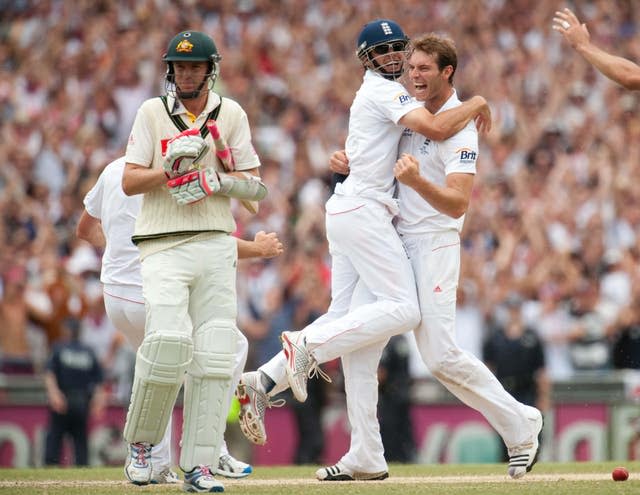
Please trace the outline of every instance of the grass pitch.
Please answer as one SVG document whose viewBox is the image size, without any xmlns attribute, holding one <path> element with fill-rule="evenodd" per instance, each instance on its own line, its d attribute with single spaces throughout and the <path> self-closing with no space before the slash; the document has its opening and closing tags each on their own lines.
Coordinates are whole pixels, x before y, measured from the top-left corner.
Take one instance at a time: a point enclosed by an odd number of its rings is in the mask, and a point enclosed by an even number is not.
<svg viewBox="0 0 640 495">
<path fill-rule="evenodd" d="M 337 494 L 359 495 L 418 494 L 475 495 L 501 495 L 506 494 L 529 495 L 584 495 L 591 493 L 600 495 L 619 494 L 640 494 L 640 462 L 607 462 L 603 463 L 538 463 L 532 472 L 520 480 L 512 480 L 506 474 L 506 464 L 458 465 L 391 465 L 389 479 L 383 481 L 363 482 L 319 482 L 314 479 L 315 466 L 258 467 L 251 476 L 243 480 L 226 480 L 222 477 L 226 493 L 268 495 L 295 494 L 314 495 Z M 95 494 L 100 495 L 142 495 L 172 493 L 181 493 L 181 485 L 151 485 L 143 487 L 137 487 L 125 482 L 121 468 L 41 468 L 37 469 L 0 469 L 0 494 L 71 495 Z M 611 477 L 612 468 L 624 464 L 631 474 L 628 481 L 614 482 Z"/>
</svg>

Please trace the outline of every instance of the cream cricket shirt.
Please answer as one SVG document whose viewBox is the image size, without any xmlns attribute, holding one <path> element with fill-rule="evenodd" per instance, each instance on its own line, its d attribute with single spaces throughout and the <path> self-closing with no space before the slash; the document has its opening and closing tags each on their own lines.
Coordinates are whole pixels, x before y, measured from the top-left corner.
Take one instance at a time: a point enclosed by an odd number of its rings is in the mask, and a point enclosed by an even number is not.
<svg viewBox="0 0 640 495">
<path fill-rule="evenodd" d="M 178 205 L 164 186 L 144 194 L 142 207 L 136 223 L 134 238 L 142 242 L 139 247 L 143 257 L 181 241 L 187 240 L 199 232 L 233 232 L 236 227 L 230 208 L 230 199 L 224 196 L 212 195 L 192 205 Z M 181 102 L 169 97 L 167 103 L 172 115 L 180 118 L 187 127 L 200 129 L 205 125 L 209 114 L 222 102 L 220 113 L 216 119 L 222 135 L 232 150 L 237 170 L 247 170 L 259 167 L 260 162 L 251 142 L 251 134 L 246 114 L 237 102 L 220 96 L 210 90 L 206 107 L 193 123 Z M 138 111 L 126 150 L 126 162 L 148 167 L 158 168 L 162 166 L 167 141 L 180 132 L 169 115 L 161 99 L 156 97 L 145 101 Z M 222 171 L 222 166 L 213 151 L 209 151 L 201 162 L 202 166 Z M 206 138 L 211 150 L 215 150 L 212 138 L 208 133 Z"/>
</svg>

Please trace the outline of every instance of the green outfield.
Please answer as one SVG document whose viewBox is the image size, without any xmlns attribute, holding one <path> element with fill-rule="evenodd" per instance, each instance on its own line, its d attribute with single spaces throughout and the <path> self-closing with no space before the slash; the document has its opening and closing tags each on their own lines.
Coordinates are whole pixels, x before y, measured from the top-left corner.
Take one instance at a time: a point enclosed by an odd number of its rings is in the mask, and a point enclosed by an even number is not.
<svg viewBox="0 0 640 495">
<path fill-rule="evenodd" d="M 275 467 L 258 467 L 255 473 L 245 480 L 224 480 L 227 493 L 271 495 L 289 494 L 322 495 L 326 494 L 373 495 L 394 494 L 499 495 L 503 494 L 534 495 L 640 494 L 640 462 L 627 463 L 608 462 L 604 463 L 540 463 L 523 480 L 511 480 L 506 475 L 506 465 L 485 464 L 481 465 L 392 465 L 389 480 L 373 482 L 320 482 L 313 480 L 315 466 Z M 85 469 L 65 468 L 43 468 L 39 469 L 0 469 L 0 494 L 76 495 L 93 494 L 118 494 L 182 493 L 180 485 L 135 487 L 123 481 L 122 468 L 89 468 Z M 615 482 L 610 478 L 613 467 L 624 464 L 630 472 L 629 481 Z"/>
</svg>

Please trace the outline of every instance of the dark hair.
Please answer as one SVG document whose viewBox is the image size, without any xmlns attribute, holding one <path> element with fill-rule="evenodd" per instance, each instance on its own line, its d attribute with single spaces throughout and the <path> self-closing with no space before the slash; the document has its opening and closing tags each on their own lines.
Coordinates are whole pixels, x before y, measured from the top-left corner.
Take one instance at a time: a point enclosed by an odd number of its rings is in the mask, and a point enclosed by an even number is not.
<svg viewBox="0 0 640 495">
<path fill-rule="evenodd" d="M 453 70 L 448 80 L 450 84 L 453 84 L 453 79 L 457 66 L 457 53 L 455 43 L 450 39 L 433 33 L 429 33 L 411 40 L 411 50 L 410 54 L 417 50 L 421 51 L 429 55 L 434 55 L 440 71 L 450 65 Z"/>
</svg>

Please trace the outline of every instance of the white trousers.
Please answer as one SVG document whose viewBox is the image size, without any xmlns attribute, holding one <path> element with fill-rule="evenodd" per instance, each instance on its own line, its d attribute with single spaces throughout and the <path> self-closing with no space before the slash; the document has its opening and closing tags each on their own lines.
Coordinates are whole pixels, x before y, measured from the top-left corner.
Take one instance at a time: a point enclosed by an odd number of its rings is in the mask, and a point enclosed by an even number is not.
<svg viewBox="0 0 640 495">
<path fill-rule="evenodd" d="M 416 276 L 422 319 L 420 324 L 414 331 L 420 353 L 425 363 L 435 377 L 462 402 L 480 412 L 502 437 L 508 448 L 529 440 L 533 434 L 527 414 L 531 409 L 515 400 L 503 387 L 483 362 L 457 345 L 455 329 L 456 293 L 459 275 L 460 259 L 460 239 L 456 231 L 403 238 Z M 357 471 L 374 472 L 387 470 L 377 419 L 377 381 L 369 377 L 375 377 L 385 340 L 342 357 L 349 420 L 352 428 L 350 449 L 341 460 L 349 468 Z M 357 291 L 353 304 L 361 304 L 370 298 L 365 291 Z"/>
<path fill-rule="evenodd" d="M 136 351 L 144 337 L 145 318 L 145 308 L 142 293 L 142 287 L 133 285 L 125 285 L 107 284 L 104 288 L 104 297 L 106 313 L 113 325 L 119 330 L 123 332 Z M 170 420 L 161 442 L 152 447 L 151 460 L 155 473 L 171 468 L 173 463 L 171 448 L 172 425 Z M 246 338 L 241 332 L 237 332 L 237 352 L 233 373 L 232 384 L 227 401 L 229 408 L 233 399 L 233 393 L 238 383 L 245 366 L 248 353 L 248 342 Z M 224 440 L 221 446 L 221 455 L 230 453 Z M 217 462 L 211 464 L 216 467 Z"/>
<path fill-rule="evenodd" d="M 306 338 L 306 345 L 319 363 L 326 362 L 377 342 L 387 340 L 392 336 L 415 328 L 419 321 L 419 310 L 412 269 L 401 241 L 392 223 L 393 216 L 384 205 L 374 200 L 333 195 L 326 204 L 326 225 L 329 248 L 332 258 L 331 303 L 327 313 L 302 330 Z M 270 393 L 274 394 L 286 388 L 286 373 L 284 353 L 280 353 L 259 368 L 275 381 L 278 386 Z M 353 293 L 358 283 L 365 287 L 371 295 L 371 300 L 357 307 L 352 306 Z"/>
</svg>

